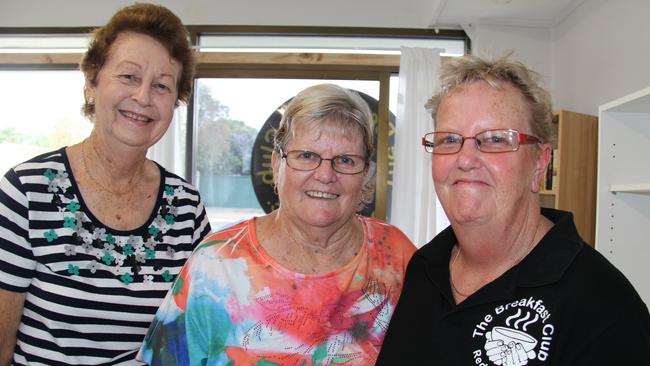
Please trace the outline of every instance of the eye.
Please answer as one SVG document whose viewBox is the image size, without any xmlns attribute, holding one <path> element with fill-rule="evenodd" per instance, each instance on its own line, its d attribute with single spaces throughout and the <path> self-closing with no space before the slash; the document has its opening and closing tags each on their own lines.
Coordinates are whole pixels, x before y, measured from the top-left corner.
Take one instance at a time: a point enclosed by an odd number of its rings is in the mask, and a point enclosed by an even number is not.
<svg viewBox="0 0 650 366">
<path fill-rule="evenodd" d="M 154 88 L 161 91 L 167 92 L 171 91 L 171 88 L 167 85 L 163 83 L 154 83 Z"/>
<path fill-rule="evenodd" d="M 492 143 L 503 143 L 507 141 L 506 139 L 500 136 L 496 136 L 496 135 L 494 136 L 490 136 L 488 140 Z"/>
<path fill-rule="evenodd" d="M 434 141 L 434 145 L 450 145 L 459 144 L 461 141 L 461 136 L 453 134 L 446 134 L 441 136 L 440 136 Z"/>
<path fill-rule="evenodd" d="M 299 160 L 317 160 L 319 159 L 319 155 L 310 151 L 302 151 L 297 153 L 295 158 Z"/>
<path fill-rule="evenodd" d="M 342 156 L 336 156 L 334 160 L 336 165 L 343 166 L 353 167 L 358 164 L 357 163 L 356 159 L 353 157 L 345 155 L 340 155 Z"/>
<path fill-rule="evenodd" d="M 481 144 L 485 144 L 494 146 L 501 145 L 510 145 L 511 141 L 508 135 L 498 131 L 494 131 L 496 132 L 487 133 L 483 136 L 477 137 Z"/>
<path fill-rule="evenodd" d="M 117 77 L 126 81 L 131 81 L 136 80 L 136 76 L 131 74 L 121 74 Z"/>
</svg>

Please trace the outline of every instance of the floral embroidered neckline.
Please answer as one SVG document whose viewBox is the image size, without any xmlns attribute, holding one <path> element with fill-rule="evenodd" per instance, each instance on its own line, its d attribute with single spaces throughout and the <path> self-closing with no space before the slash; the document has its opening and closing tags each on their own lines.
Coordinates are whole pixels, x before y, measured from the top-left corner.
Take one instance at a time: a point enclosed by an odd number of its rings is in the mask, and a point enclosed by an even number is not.
<svg viewBox="0 0 650 366">
<path fill-rule="evenodd" d="M 48 168 L 43 174 L 48 180 L 48 190 L 52 195 L 51 202 L 64 216 L 62 228 L 48 230 L 43 235 L 48 243 L 53 243 L 61 236 L 71 236 L 73 244 L 65 244 L 65 254 L 87 264 L 80 268 L 80 264 L 68 264 L 68 275 L 77 276 L 84 270 L 93 274 L 100 270 L 107 270 L 115 275 L 126 285 L 136 282 L 152 284 L 155 278 L 160 278 L 159 282 L 170 282 L 175 278 L 168 269 L 161 267 L 161 255 L 173 260 L 175 253 L 174 247 L 163 244 L 163 236 L 173 225 L 178 214 L 178 199 L 183 190 L 182 186 L 165 185 L 163 197 L 153 221 L 141 235 L 121 235 L 109 232 L 106 228 L 96 226 L 82 209 L 79 199 L 73 188 L 68 174 L 65 170 L 54 171 Z M 143 265 L 151 266 L 153 270 L 148 270 L 141 273 Z"/>
</svg>

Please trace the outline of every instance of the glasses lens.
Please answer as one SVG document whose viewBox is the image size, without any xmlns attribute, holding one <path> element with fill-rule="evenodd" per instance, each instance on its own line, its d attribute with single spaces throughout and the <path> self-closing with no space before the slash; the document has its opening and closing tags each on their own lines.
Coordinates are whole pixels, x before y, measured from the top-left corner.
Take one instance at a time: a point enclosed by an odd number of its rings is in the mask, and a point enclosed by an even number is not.
<svg viewBox="0 0 650 366">
<path fill-rule="evenodd" d="M 299 170 L 306 170 L 306 171 L 315 169 L 319 166 L 321 161 L 321 157 L 317 154 L 313 152 L 307 151 L 301 151 L 297 150 L 295 151 L 291 151 L 286 153 L 286 159 L 287 163 L 291 168 Z"/>
<path fill-rule="evenodd" d="M 430 152 L 437 154 L 452 154 L 458 152 L 462 146 L 463 142 L 463 137 L 458 134 L 447 132 L 435 132 L 430 134 L 429 140 L 432 146 Z"/>
<path fill-rule="evenodd" d="M 485 131 L 476 135 L 476 141 L 480 150 L 486 152 L 502 152 L 515 151 L 519 148 L 518 139 L 518 132 L 514 130 L 507 130 L 491 130 Z"/>
<path fill-rule="evenodd" d="M 332 158 L 332 162 L 334 170 L 340 173 L 347 174 L 356 174 L 361 172 L 365 169 L 366 163 L 365 159 L 363 157 L 354 155 L 340 155 Z"/>
</svg>

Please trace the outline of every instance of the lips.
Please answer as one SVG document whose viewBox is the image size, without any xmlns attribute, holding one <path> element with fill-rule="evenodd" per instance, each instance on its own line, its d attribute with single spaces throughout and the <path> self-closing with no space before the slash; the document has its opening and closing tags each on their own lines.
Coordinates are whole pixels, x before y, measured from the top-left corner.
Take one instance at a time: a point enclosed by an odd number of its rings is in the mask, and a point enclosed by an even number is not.
<svg viewBox="0 0 650 366">
<path fill-rule="evenodd" d="M 481 180 L 475 179 L 458 179 L 454 181 L 454 184 L 470 184 L 483 185 L 487 185 L 487 183 Z"/>
<path fill-rule="evenodd" d="M 153 119 L 150 118 L 144 115 L 128 111 L 120 110 L 120 113 L 124 116 L 135 121 L 143 123 L 147 123 L 152 121 Z"/>
<path fill-rule="evenodd" d="M 310 197 L 314 198 L 331 199 L 335 199 L 339 197 L 341 195 L 326 192 L 318 191 L 306 191 L 306 194 Z"/>
</svg>

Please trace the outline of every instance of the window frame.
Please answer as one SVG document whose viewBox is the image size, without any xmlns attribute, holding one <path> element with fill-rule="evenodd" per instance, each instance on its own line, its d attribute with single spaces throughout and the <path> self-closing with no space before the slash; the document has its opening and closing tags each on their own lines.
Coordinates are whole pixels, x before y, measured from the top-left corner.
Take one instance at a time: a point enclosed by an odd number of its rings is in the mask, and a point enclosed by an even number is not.
<svg viewBox="0 0 650 366">
<path fill-rule="evenodd" d="M 387 199 L 389 170 L 388 151 L 389 121 L 389 87 L 391 75 L 399 73 L 400 55 L 377 54 L 274 52 L 213 52 L 197 51 L 197 64 L 194 83 L 200 78 L 259 78 L 336 79 L 352 79 L 379 81 L 377 159 L 375 205 L 375 216 L 382 219 L 387 217 Z M 331 36 L 439 39 L 462 40 L 465 45 L 465 54 L 470 53 L 470 39 L 463 30 L 386 28 L 275 26 L 237 26 L 187 25 L 192 45 L 199 47 L 201 35 L 234 35 L 263 36 L 267 35 L 282 36 L 293 35 L 323 37 Z M 0 52 L 0 70 L 78 70 L 83 53 L 4 53 Z M 193 182 L 195 171 L 196 139 L 194 121 L 195 98 L 193 94 L 188 102 L 186 126 L 185 178 Z M 29 34 L 89 34 L 94 27 L 73 27 L 58 28 L 48 27 L 6 28 L 0 27 L 0 35 Z"/>
</svg>

